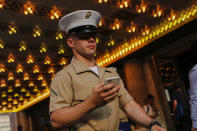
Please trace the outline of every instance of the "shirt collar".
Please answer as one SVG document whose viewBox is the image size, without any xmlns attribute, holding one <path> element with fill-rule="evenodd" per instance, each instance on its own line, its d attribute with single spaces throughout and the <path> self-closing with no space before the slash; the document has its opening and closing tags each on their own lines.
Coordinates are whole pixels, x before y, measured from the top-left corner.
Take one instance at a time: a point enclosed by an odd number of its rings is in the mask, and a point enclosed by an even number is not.
<svg viewBox="0 0 197 131">
<path fill-rule="evenodd" d="M 89 71 L 94 72 L 89 68 L 87 68 L 89 67 L 85 65 L 85 64 L 73 57 L 71 63 L 73 65 L 74 69 L 76 72 L 78 74 Z M 102 78 L 102 76 L 103 76 L 105 71 L 110 72 L 111 72 L 113 71 L 109 68 L 101 67 L 96 64 L 98 68 L 99 77 Z"/>
</svg>

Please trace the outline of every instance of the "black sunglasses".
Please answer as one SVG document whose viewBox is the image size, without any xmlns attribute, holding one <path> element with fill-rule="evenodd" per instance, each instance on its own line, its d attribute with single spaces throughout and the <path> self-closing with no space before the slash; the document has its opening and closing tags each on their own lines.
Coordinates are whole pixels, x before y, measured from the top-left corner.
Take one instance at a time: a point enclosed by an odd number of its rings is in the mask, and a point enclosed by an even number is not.
<svg viewBox="0 0 197 131">
<path fill-rule="evenodd" d="M 98 37 L 97 33 L 81 33 L 79 34 L 74 35 L 78 38 L 76 39 L 83 40 L 90 40 L 88 39 L 92 38 L 96 39 L 97 35 Z"/>
</svg>

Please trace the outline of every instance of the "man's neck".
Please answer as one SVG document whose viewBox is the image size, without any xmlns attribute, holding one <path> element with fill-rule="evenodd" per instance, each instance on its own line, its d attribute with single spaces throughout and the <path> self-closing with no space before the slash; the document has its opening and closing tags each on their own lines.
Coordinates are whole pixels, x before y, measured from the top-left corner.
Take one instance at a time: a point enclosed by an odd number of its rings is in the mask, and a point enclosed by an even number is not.
<svg viewBox="0 0 197 131">
<path fill-rule="evenodd" d="M 93 67 L 97 65 L 96 64 L 94 57 L 87 58 L 79 55 L 74 55 L 75 59 L 79 60 L 80 61 L 89 67 Z"/>
</svg>

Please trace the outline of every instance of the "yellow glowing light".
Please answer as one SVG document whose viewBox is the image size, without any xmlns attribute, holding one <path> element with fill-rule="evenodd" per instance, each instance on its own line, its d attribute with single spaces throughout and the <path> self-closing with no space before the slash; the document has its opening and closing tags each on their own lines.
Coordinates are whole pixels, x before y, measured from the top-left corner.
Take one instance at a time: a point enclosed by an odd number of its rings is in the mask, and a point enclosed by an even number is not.
<svg viewBox="0 0 197 131">
<path fill-rule="evenodd" d="M 17 105 L 18 104 L 18 100 L 16 99 L 14 99 L 13 102 L 14 105 Z"/>
<path fill-rule="evenodd" d="M 8 87 L 8 93 L 12 93 L 13 92 L 13 88 L 11 87 L 12 86 Z"/>
<path fill-rule="evenodd" d="M 8 75 L 8 81 L 14 80 L 14 74 L 11 72 L 9 72 Z"/>
<path fill-rule="evenodd" d="M 137 5 L 136 7 L 136 11 L 139 13 L 146 13 L 147 11 L 147 6 L 148 8 L 147 4 L 145 4 L 143 0 L 142 0 L 140 5 Z"/>
<path fill-rule="evenodd" d="M 55 36 L 56 40 L 59 40 L 63 39 L 64 34 L 62 33 L 64 32 L 58 31 L 56 34 L 56 38 Z"/>
<path fill-rule="evenodd" d="M 44 61 L 45 66 L 46 65 L 50 65 L 52 61 L 50 57 L 47 55 L 46 54 Z"/>
<path fill-rule="evenodd" d="M 100 5 L 103 1 L 102 0 L 98 0 L 98 2 Z"/>
<path fill-rule="evenodd" d="M 38 65 L 34 65 L 33 70 L 34 75 L 35 74 L 40 72 L 39 66 Z"/>
<path fill-rule="evenodd" d="M 19 51 L 26 51 L 27 47 L 26 43 L 23 41 L 22 40 L 19 44 Z"/>
<path fill-rule="evenodd" d="M 7 105 L 7 103 L 4 99 L 4 101 L 2 101 L 2 105 Z"/>
<path fill-rule="evenodd" d="M 25 88 L 21 88 L 21 93 L 27 92 L 26 91 L 26 89 Z"/>
<path fill-rule="evenodd" d="M 0 64 L 0 73 L 5 72 L 6 68 L 5 68 L 4 64 Z"/>
<path fill-rule="evenodd" d="M 34 85 L 34 82 L 33 81 L 29 81 L 29 82 L 28 86 L 31 87 L 35 86 Z"/>
<path fill-rule="evenodd" d="M 0 48 L 3 49 L 4 49 L 4 44 L 2 40 L 0 40 Z"/>
<path fill-rule="evenodd" d="M 132 21 L 128 27 L 127 25 L 127 30 L 129 33 L 134 32 L 136 32 L 136 26 Z"/>
<path fill-rule="evenodd" d="M 0 9 L 2 9 L 5 5 L 5 0 L 0 0 Z"/>
<path fill-rule="evenodd" d="M 38 75 L 38 80 L 40 81 L 44 79 L 43 75 Z"/>
<path fill-rule="evenodd" d="M 112 26 L 112 29 L 115 30 L 119 30 L 121 28 L 121 24 L 119 20 L 117 19 L 115 19 L 115 21 Z"/>
<path fill-rule="evenodd" d="M 60 60 L 60 65 L 66 65 L 67 63 L 67 62 L 66 58 L 62 57 Z"/>
<path fill-rule="evenodd" d="M 1 94 L 2 98 L 5 98 L 7 96 L 6 91 L 2 91 L 2 96 Z"/>
<path fill-rule="evenodd" d="M 33 90 L 33 92 L 37 92 L 38 90 L 39 89 L 35 86 Z"/>
<path fill-rule="evenodd" d="M 53 67 L 49 67 L 48 72 L 50 74 L 54 73 L 55 71 Z"/>
<path fill-rule="evenodd" d="M 41 26 L 36 25 L 34 29 L 33 30 L 33 37 L 40 37 L 42 35 L 42 31 L 40 27 Z"/>
<path fill-rule="evenodd" d="M 26 93 L 26 97 L 29 97 L 30 96 L 30 92 L 28 90 Z"/>
<path fill-rule="evenodd" d="M 15 87 L 20 87 L 21 85 L 21 84 L 20 80 L 16 79 L 15 82 Z"/>
<path fill-rule="evenodd" d="M 8 63 L 12 63 L 15 62 L 15 56 L 14 58 L 13 54 L 9 54 L 8 59 Z"/>
<path fill-rule="evenodd" d="M 65 52 L 65 47 L 62 45 L 64 44 L 60 44 L 58 48 L 58 54 L 64 54 Z"/>
<path fill-rule="evenodd" d="M 8 102 L 11 102 L 12 100 L 12 96 L 8 96 Z"/>
<path fill-rule="evenodd" d="M 29 74 L 28 73 L 24 73 L 23 78 L 24 81 L 26 81 L 30 79 L 29 76 Z"/>
<path fill-rule="evenodd" d="M 153 17 L 157 18 L 155 17 L 160 17 L 165 14 L 164 13 L 163 9 L 161 9 L 161 8 L 158 4 L 155 10 L 154 9 L 152 13 Z"/>
<path fill-rule="evenodd" d="M 54 6 L 50 11 L 50 14 L 49 15 L 51 20 L 58 19 L 62 16 L 61 11 L 57 9 L 58 8 Z"/>
<path fill-rule="evenodd" d="M 41 85 L 42 87 L 46 87 L 47 85 L 47 81 L 46 80 L 42 80 L 42 84 Z"/>
<path fill-rule="evenodd" d="M 24 100 L 25 99 L 21 96 L 20 95 L 19 100 L 20 102 Z"/>
<path fill-rule="evenodd" d="M 18 97 L 20 95 L 18 93 L 14 93 L 14 97 Z"/>
<path fill-rule="evenodd" d="M 47 51 L 47 47 L 45 43 L 42 43 L 40 47 L 40 53 L 46 53 Z"/>
<path fill-rule="evenodd" d="M 13 21 L 8 27 L 8 33 L 11 35 L 16 33 L 17 32 L 17 28 L 14 24 Z"/>
<path fill-rule="evenodd" d="M 27 1 L 23 6 L 24 11 L 23 11 L 25 15 L 27 15 L 31 14 L 32 15 L 33 14 L 35 10 L 35 6 L 29 1 Z"/>
<path fill-rule="evenodd" d="M 1 79 L 0 83 L 0 87 L 6 87 L 6 81 L 3 79 Z"/>
<path fill-rule="evenodd" d="M 19 63 L 17 66 L 16 72 L 18 73 L 22 73 L 23 71 L 23 66 Z"/>
<path fill-rule="evenodd" d="M 34 63 L 34 59 L 32 55 L 30 54 L 29 54 L 26 60 L 27 64 L 29 64 Z"/>
</svg>

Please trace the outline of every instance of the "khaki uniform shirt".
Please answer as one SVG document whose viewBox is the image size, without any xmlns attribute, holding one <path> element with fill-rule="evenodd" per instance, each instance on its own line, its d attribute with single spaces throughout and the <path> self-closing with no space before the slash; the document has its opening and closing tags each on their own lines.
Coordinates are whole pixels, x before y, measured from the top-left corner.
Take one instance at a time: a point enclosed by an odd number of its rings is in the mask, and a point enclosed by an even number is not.
<svg viewBox="0 0 197 131">
<path fill-rule="evenodd" d="M 95 73 L 84 64 L 77 60 L 78 59 L 73 59 L 71 63 L 59 72 L 56 75 L 53 79 L 51 84 L 50 105 L 50 112 L 52 112 L 56 110 L 57 109 L 65 107 L 71 107 L 76 105 L 82 102 L 88 97 L 91 95 L 92 89 L 102 82 L 104 82 L 107 77 L 110 77 L 119 76 L 115 70 L 114 68 L 107 68 L 99 67 L 98 65 L 98 70 L 99 76 Z M 122 79 L 120 83 L 121 87 L 118 96 L 112 102 L 107 104 L 103 106 L 97 107 L 81 120 L 78 123 L 71 127 L 71 130 L 78 131 L 118 131 L 119 121 L 120 121 L 119 114 L 119 106 L 121 105 L 122 106 L 128 103 L 132 98 L 129 94 L 124 87 Z"/>
</svg>

